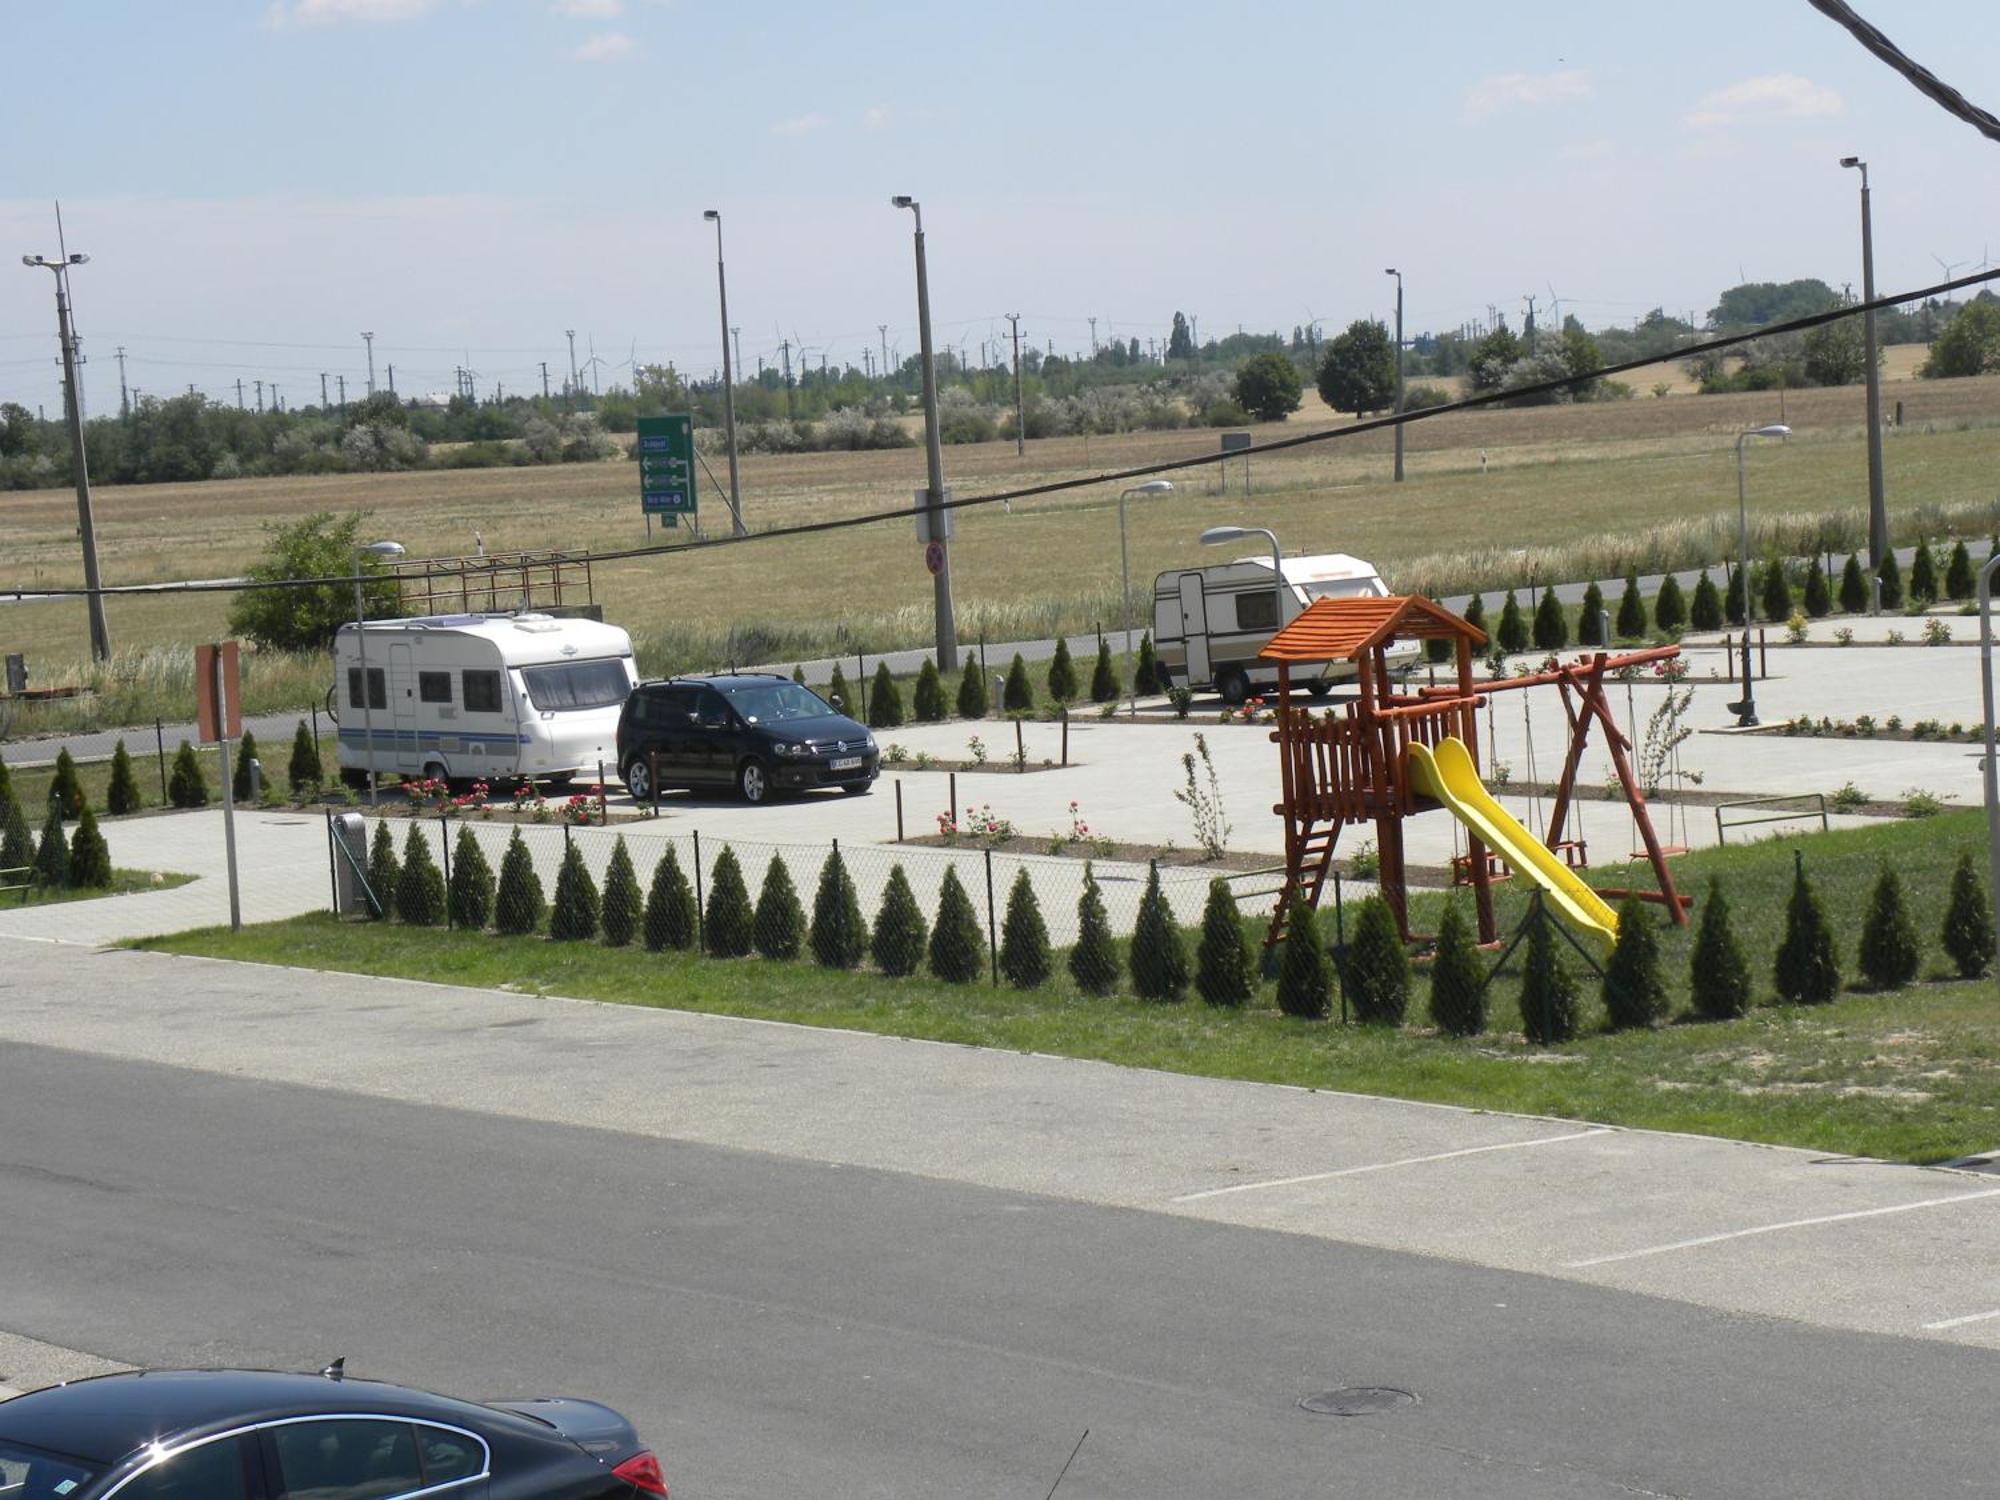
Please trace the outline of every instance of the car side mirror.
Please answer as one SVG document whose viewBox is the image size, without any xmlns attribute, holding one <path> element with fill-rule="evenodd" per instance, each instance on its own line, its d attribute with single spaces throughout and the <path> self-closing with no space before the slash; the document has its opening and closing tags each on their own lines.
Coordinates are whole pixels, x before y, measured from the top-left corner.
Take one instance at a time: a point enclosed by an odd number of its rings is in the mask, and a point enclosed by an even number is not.
<svg viewBox="0 0 2000 1500">
<path fill-rule="evenodd" d="M 845 704 L 843 698 L 839 695 L 830 695 L 829 700 L 831 707 L 838 712 L 845 712 Z"/>
</svg>

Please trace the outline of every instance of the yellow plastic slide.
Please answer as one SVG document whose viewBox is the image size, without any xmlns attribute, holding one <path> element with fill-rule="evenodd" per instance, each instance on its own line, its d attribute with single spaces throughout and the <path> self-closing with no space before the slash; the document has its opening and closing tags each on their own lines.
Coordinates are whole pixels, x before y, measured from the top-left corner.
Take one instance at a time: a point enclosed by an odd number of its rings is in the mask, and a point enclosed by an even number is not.
<svg viewBox="0 0 2000 1500">
<path fill-rule="evenodd" d="M 1409 744 L 1407 771 L 1413 788 L 1436 799 L 1518 875 L 1542 889 L 1558 911 L 1574 925 L 1609 942 L 1616 941 L 1617 914 L 1552 851 L 1499 805 L 1483 786 L 1467 746 L 1458 738 L 1445 738 L 1434 750 L 1419 743 Z"/>
</svg>

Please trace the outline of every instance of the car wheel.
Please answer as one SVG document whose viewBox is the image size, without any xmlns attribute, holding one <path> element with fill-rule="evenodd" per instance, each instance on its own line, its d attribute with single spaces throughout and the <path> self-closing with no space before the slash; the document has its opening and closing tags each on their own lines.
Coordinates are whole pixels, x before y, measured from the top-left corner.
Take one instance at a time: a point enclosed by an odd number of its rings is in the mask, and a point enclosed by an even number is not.
<svg viewBox="0 0 2000 1500">
<path fill-rule="evenodd" d="M 622 773 L 624 784 L 631 797 L 638 802 L 646 802 L 652 799 L 654 793 L 647 761 L 641 758 L 635 758 L 627 764 Z"/>
<path fill-rule="evenodd" d="M 873 782 L 861 782 L 842 785 L 841 789 L 844 795 L 849 796 L 865 795 L 872 791 Z"/>
<path fill-rule="evenodd" d="M 736 781 L 738 791 L 745 803 L 760 804 L 768 799 L 770 788 L 768 774 L 763 764 L 754 758 L 745 761 L 738 770 Z"/>
<path fill-rule="evenodd" d="M 350 768 L 342 768 L 340 774 L 343 784 L 348 788 L 355 791 L 365 791 L 369 783 L 368 773 L 364 769 Z"/>
<path fill-rule="evenodd" d="M 1240 668 L 1229 668 L 1217 678 L 1216 686 L 1222 700 L 1232 707 L 1241 706 L 1249 696 L 1250 686 L 1247 676 Z"/>
</svg>

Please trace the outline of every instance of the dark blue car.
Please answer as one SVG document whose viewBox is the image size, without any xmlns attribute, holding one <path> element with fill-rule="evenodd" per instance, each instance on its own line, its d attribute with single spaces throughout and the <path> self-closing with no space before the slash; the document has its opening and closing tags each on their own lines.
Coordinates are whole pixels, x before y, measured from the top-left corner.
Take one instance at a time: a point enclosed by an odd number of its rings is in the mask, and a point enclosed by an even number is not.
<svg viewBox="0 0 2000 1500">
<path fill-rule="evenodd" d="M 617 764 L 627 789 L 636 800 L 649 801 L 659 789 L 681 788 L 719 792 L 733 790 L 747 802 L 760 803 L 775 793 L 835 788 L 852 795 L 868 792 L 880 773 L 880 753 L 871 731 L 808 689 L 780 675 L 746 673 L 643 682 L 631 691 L 617 728 Z"/>
</svg>

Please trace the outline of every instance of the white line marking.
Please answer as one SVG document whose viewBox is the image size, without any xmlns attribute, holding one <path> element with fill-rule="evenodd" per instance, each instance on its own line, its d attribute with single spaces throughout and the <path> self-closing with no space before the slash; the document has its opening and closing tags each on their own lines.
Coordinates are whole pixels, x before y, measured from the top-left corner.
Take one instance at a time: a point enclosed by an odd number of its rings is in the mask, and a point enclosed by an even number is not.
<svg viewBox="0 0 2000 1500">
<path fill-rule="evenodd" d="M 1563 1263 L 1566 1269 L 1586 1268 L 1704 1246 L 1736 1239 L 1825 1224 L 1894 1214 L 2000 1196 L 2000 1188 L 1850 1212 L 1813 1217 L 1737 1230 L 1636 1250 Z"/>
<path fill-rule="evenodd" d="M 1597 1127 L 1592 1129 L 1555 1136 L 1462 1149 L 1282 1179 L 1238 1184 L 1176 1196 L 1169 1201 L 1176 1203 L 1190 1202 L 1229 1194 L 1316 1182 L 1486 1153 L 1527 1148 L 1612 1133 L 1609 1127 Z"/>
<path fill-rule="evenodd" d="M 1940 1330 L 1993 1319 L 2000 1318 L 2000 1309 L 1957 1317 L 1924 1324 L 1922 1327 L 1927 1330 Z"/>
</svg>

